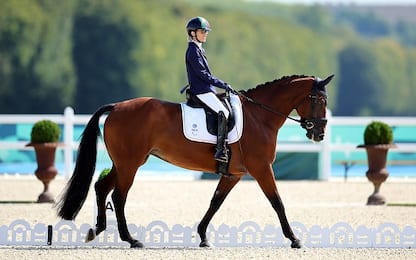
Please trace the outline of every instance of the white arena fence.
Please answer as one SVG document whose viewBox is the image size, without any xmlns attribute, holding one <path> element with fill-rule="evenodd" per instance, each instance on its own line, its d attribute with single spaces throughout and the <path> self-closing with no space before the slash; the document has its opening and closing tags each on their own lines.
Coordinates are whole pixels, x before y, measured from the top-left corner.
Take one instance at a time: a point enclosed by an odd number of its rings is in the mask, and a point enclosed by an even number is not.
<svg viewBox="0 0 416 260">
<path fill-rule="evenodd" d="M 386 222 L 374 227 L 359 226 L 355 228 L 346 222 L 339 222 L 331 226 L 324 226 L 314 225 L 309 227 L 299 222 L 292 222 L 291 226 L 295 234 L 306 247 L 313 248 L 399 248 L 408 249 L 416 247 L 416 229 L 409 225 L 401 228 L 393 223 Z M 68 247 L 97 246 L 126 247 L 130 245 L 120 239 L 117 228 L 116 223 L 112 222 L 108 223 L 107 229 L 94 240 L 87 244 L 84 242 L 88 231 L 92 226 L 88 224 L 77 225 L 73 222 L 63 220 L 53 225 L 51 224 L 38 223 L 34 225 L 23 219 L 18 219 L 7 225 L 0 225 L 0 245 L 5 246 L 47 246 L 47 245 Z M 236 227 L 223 224 L 217 227 L 211 224 L 207 228 L 207 236 L 216 247 L 290 247 L 290 241 L 283 237 L 281 228 L 270 224 L 263 227 L 252 221 L 247 221 Z M 200 240 L 197 231 L 197 223 L 191 227 L 178 224 L 169 227 L 164 221 L 153 221 L 147 225 L 141 225 L 129 224 L 128 227 L 133 237 L 145 243 L 146 247 L 198 247 Z"/>
<path fill-rule="evenodd" d="M 327 110 L 327 116 L 328 122 L 326 135 L 324 141 L 319 143 L 305 142 L 278 142 L 278 152 L 315 152 L 319 154 L 319 175 L 321 180 L 328 180 L 330 176 L 331 166 L 331 152 L 342 152 L 348 154 L 357 149 L 357 144 L 335 143 L 331 143 L 331 128 L 334 126 L 364 126 L 373 121 L 382 121 L 392 126 L 407 126 L 416 127 L 416 117 L 342 117 L 332 116 L 331 111 Z M 74 165 L 74 159 L 73 152 L 78 148 L 78 142 L 73 140 L 75 125 L 85 125 L 92 115 L 75 115 L 72 107 L 66 107 L 63 114 L 39 114 L 23 115 L 19 114 L 11 115 L 0 115 L 0 125 L 5 124 L 17 124 L 22 123 L 33 124 L 39 120 L 48 119 L 53 121 L 63 126 L 63 145 L 57 149 L 64 149 L 64 174 L 67 179 L 72 173 Z M 19 150 L 32 149 L 25 146 L 28 141 L 0 141 L 0 149 L 15 149 Z M 403 152 L 416 153 L 416 143 L 401 143 L 393 150 L 396 152 Z M 291 120 L 286 120 L 285 125 L 294 125 L 298 123 Z M 104 149 L 103 143 L 99 143 L 98 149 Z M 104 123 L 105 115 L 100 120 L 100 124 Z"/>
</svg>

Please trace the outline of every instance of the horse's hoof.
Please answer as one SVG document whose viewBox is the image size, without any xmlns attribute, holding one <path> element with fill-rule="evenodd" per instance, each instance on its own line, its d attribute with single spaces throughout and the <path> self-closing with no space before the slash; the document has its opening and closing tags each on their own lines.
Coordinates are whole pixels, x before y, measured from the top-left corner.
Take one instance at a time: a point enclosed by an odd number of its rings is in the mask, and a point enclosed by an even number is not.
<svg viewBox="0 0 416 260">
<path fill-rule="evenodd" d="M 85 239 L 85 243 L 89 242 L 95 239 L 96 235 L 94 230 L 91 228 L 90 228 L 87 234 Z"/>
<path fill-rule="evenodd" d="M 209 248 L 213 248 L 214 246 L 212 243 L 207 240 L 203 240 L 205 241 L 201 241 L 201 244 L 200 242 L 199 247 Z"/>
<path fill-rule="evenodd" d="M 302 248 L 302 245 L 300 240 L 296 239 L 297 240 L 292 241 L 291 246 L 291 248 Z"/>
<path fill-rule="evenodd" d="M 144 244 L 137 240 L 135 240 L 130 243 L 131 244 L 131 248 L 144 248 Z"/>
</svg>

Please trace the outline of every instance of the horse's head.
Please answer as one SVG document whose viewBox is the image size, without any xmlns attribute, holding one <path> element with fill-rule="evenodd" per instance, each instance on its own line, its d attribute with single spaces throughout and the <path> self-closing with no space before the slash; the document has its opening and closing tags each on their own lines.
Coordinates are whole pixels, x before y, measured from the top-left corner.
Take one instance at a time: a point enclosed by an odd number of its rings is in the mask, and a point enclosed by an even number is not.
<svg viewBox="0 0 416 260">
<path fill-rule="evenodd" d="M 327 123 L 326 115 L 327 99 L 326 86 L 332 79 L 334 75 L 332 75 L 324 80 L 317 78 L 314 79 L 313 85 L 309 94 L 306 98 L 304 98 L 300 104 L 296 109 L 301 118 L 301 127 L 307 131 L 306 136 L 310 139 L 317 142 L 322 141 L 324 138 L 326 125 Z"/>
</svg>

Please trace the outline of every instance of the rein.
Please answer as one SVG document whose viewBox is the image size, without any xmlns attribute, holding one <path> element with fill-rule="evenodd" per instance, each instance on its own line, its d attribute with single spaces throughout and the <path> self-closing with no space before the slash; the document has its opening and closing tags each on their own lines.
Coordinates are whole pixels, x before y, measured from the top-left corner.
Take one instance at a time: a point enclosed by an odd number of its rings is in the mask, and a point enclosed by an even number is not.
<svg viewBox="0 0 416 260">
<path fill-rule="evenodd" d="M 270 112 L 279 116 L 282 116 L 299 123 L 302 124 L 303 122 L 303 121 L 292 117 L 288 115 L 286 115 L 281 112 L 276 110 L 271 107 L 258 102 L 240 92 L 236 91 L 233 93 L 236 94 L 250 102 L 261 107 L 262 108 Z"/>
<path fill-rule="evenodd" d="M 308 130 L 313 129 L 315 126 L 323 123 L 326 124 L 326 119 L 319 118 L 315 118 L 305 119 L 306 118 L 297 119 L 290 116 L 282 113 L 269 106 L 268 106 L 256 101 L 240 92 L 234 91 L 233 91 L 235 95 L 236 94 L 250 102 L 261 107 L 262 108 L 276 115 L 281 116 L 296 122 L 298 123 L 304 128 Z M 320 99 L 318 92 L 320 91 L 317 88 L 316 81 L 312 88 L 311 93 L 309 96 L 309 98 L 313 99 L 312 106 L 312 110 L 314 110 L 314 107 L 316 103 L 317 102 L 315 101 Z M 326 105 L 326 95 L 324 97 L 324 101 L 323 101 Z M 296 106 L 299 107 L 303 102 Z"/>
</svg>

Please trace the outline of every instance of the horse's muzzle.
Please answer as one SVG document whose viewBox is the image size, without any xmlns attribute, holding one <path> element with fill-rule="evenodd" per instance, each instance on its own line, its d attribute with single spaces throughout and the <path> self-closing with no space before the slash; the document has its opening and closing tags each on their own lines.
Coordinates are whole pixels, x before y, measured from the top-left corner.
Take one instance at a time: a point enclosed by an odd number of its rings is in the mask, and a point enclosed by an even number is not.
<svg viewBox="0 0 416 260">
<path fill-rule="evenodd" d="M 320 119 L 303 119 L 301 123 L 302 128 L 304 128 L 307 132 L 306 134 L 307 138 L 316 142 L 319 142 L 323 140 L 325 135 L 325 130 L 327 122 L 327 120 L 323 118 L 318 118 Z"/>
<path fill-rule="evenodd" d="M 315 142 L 319 142 L 323 140 L 325 135 L 324 133 L 314 133 L 317 131 L 307 131 L 306 135 L 308 138 L 309 139 L 314 141 Z"/>
</svg>

